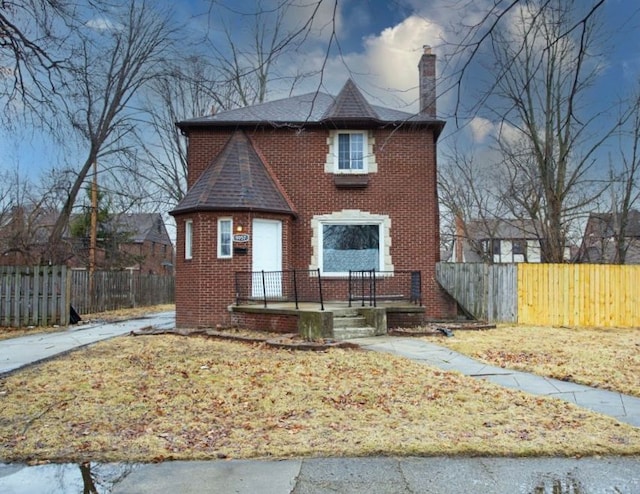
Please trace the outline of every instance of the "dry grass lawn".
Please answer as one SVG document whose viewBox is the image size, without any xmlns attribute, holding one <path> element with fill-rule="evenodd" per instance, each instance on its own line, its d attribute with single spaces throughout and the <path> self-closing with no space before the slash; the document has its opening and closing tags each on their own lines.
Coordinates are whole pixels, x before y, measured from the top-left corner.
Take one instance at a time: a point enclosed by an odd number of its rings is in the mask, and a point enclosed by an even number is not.
<svg viewBox="0 0 640 494">
<path fill-rule="evenodd" d="M 175 304 L 166 304 L 153 306 L 123 309 L 98 313 L 81 315 L 83 323 L 100 320 L 109 321 L 117 321 L 139 317 L 145 314 L 175 310 Z M 44 327 L 0 327 L 0 340 L 2 340 L 35 334 L 57 332 L 65 330 L 65 328 L 60 326 L 46 326 Z"/>
<path fill-rule="evenodd" d="M 429 339 L 492 365 L 531 372 L 540 375 L 620 392 L 640 397 L 640 329 L 611 329 L 583 328 L 579 329 L 540 327 L 501 327 L 484 331 L 455 331 L 454 338 Z"/>
<path fill-rule="evenodd" d="M 14 374 L 0 381 L 0 458 L 4 461 L 44 460 L 61 461 L 159 461 L 167 459 L 246 458 L 304 456 L 427 455 L 565 455 L 640 454 L 640 430 L 558 400 L 531 396 L 453 373 L 444 372 L 391 355 L 365 351 L 336 349 L 328 352 L 297 352 L 204 338 L 166 335 L 116 338 Z"/>
</svg>

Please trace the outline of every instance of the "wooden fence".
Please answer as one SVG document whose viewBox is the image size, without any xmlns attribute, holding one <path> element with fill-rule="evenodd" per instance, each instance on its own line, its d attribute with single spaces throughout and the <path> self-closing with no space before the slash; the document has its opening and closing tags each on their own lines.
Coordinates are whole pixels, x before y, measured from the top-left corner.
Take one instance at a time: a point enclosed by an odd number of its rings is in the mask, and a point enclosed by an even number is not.
<svg viewBox="0 0 640 494">
<path fill-rule="evenodd" d="M 44 266 L 28 267 L 0 266 L 0 326 L 31 326 L 63 324 L 67 324 L 69 320 L 69 307 L 70 303 L 69 292 L 69 270 L 64 266 Z"/>
<path fill-rule="evenodd" d="M 518 269 L 518 278 L 517 282 L 519 303 L 518 322 L 524 324 L 567 326 L 632 327 L 640 325 L 640 266 L 636 265 L 562 264 L 521 264 Z"/>
<path fill-rule="evenodd" d="M 469 315 L 476 318 L 493 322 L 517 322 L 517 292 L 514 288 L 517 281 L 517 265 L 511 264 L 490 265 L 482 263 L 439 263 L 436 267 L 436 275 L 439 282 L 458 302 L 461 308 Z"/>
<path fill-rule="evenodd" d="M 7 326 L 68 325 L 71 305 L 80 314 L 135 307 L 140 307 L 174 302 L 175 280 L 173 276 L 161 275 L 149 275 L 128 271 L 102 271 L 94 273 L 93 286 L 93 296 L 90 296 L 89 275 L 88 271 L 73 271 L 63 266 L 10 267 L 0 267 L 0 325 Z"/>
<path fill-rule="evenodd" d="M 90 296 L 90 280 L 88 271 L 72 271 L 71 282 L 71 303 L 76 311 L 80 314 L 84 314 L 135 307 L 140 307 L 174 302 L 175 277 L 167 275 L 159 275 L 141 274 L 137 271 L 102 271 L 94 273 L 93 297 Z"/>
<path fill-rule="evenodd" d="M 631 327 L 640 326 L 640 266 L 633 266 L 581 264 L 542 264 L 530 263 L 489 265 L 477 263 L 439 263 L 436 270 L 438 281 L 458 302 L 461 307 L 476 318 L 496 322 L 554 326 L 576 326 Z"/>
</svg>

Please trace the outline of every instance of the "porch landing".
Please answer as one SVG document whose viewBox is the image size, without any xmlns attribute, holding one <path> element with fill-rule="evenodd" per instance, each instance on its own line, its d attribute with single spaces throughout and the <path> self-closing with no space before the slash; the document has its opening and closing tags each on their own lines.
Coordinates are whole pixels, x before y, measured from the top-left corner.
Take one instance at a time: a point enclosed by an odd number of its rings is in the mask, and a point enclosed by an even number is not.
<svg viewBox="0 0 640 494">
<path fill-rule="evenodd" d="M 297 308 L 295 302 L 268 302 L 266 306 L 262 303 L 230 305 L 229 309 L 235 322 L 251 329 L 287 332 L 295 332 L 308 339 L 326 339 L 341 340 L 381 335 L 387 334 L 388 327 L 415 326 L 423 322 L 425 307 L 413 304 L 408 301 L 379 301 L 376 307 L 353 302 L 351 306 L 345 301 L 324 302 L 324 311 L 318 302 L 299 302 Z"/>
</svg>

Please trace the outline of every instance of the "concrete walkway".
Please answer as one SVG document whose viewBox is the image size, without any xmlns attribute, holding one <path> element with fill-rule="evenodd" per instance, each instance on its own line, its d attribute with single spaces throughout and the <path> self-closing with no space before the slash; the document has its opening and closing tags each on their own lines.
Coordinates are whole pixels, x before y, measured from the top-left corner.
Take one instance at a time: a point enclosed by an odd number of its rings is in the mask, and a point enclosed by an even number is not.
<svg viewBox="0 0 640 494">
<path fill-rule="evenodd" d="M 640 493 L 640 457 L 570 458 L 315 458 L 272 461 L 230 460 L 179 462 L 167 462 L 159 464 L 91 464 L 91 475 L 100 493 L 179 493 L 300 494 L 357 493 L 380 494 L 436 493 L 440 494 L 467 493 L 471 494 L 532 493 L 541 494 Z M 353 340 L 364 348 L 401 355 L 417 362 L 453 371 L 531 393 L 564 399 L 586 408 L 613 416 L 619 420 L 640 427 L 640 399 L 578 385 L 486 365 L 435 344 L 417 339 L 385 336 Z M 89 344 L 150 326 L 165 329 L 175 327 L 175 313 L 169 312 L 120 323 L 73 327 L 60 333 L 42 334 L 0 341 L 0 375 Z M 30 467 L 24 465 L 0 463 L 0 492 L 7 494 L 24 494 L 36 492 L 82 492 L 86 487 L 79 465 L 45 465 Z"/>
<path fill-rule="evenodd" d="M 549 396 L 567 401 L 596 412 L 611 416 L 623 422 L 640 428 L 640 398 L 626 395 L 621 393 L 597 389 L 586 386 L 488 365 L 444 347 L 419 339 L 384 336 L 364 338 L 351 341 L 367 349 L 396 354 L 410 359 L 416 362 L 425 364 L 449 371 L 457 371 L 472 377 L 486 380 L 505 387 L 521 390 L 531 394 Z"/>
<path fill-rule="evenodd" d="M 121 322 L 109 323 L 80 324 L 76 326 L 70 326 L 65 330 L 59 332 L 37 334 L 0 341 L 0 376 L 28 365 L 34 364 L 96 342 L 149 327 L 161 329 L 169 329 L 175 327 L 175 311 L 157 313 L 139 318 Z"/>
</svg>

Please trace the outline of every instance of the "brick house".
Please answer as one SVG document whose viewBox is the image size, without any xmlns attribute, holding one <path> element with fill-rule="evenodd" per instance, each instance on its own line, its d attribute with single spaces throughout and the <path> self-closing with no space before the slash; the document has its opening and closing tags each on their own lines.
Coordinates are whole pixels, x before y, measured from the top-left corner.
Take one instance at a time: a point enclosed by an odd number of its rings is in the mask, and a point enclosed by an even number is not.
<svg viewBox="0 0 640 494">
<path fill-rule="evenodd" d="M 238 273 L 281 272 L 297 269 L 304 270 L 297 278 L 307 280 L 317 271 L 327 300 L 346 300 L 348 270 L 374 270 L 388 282 L 406 271 L 419 274 L 420 307 L 404 318 L 397 312 L 388 325 L 451 317 L 456 307 L 435 281 L 435 265 L 439 260 L 439 217 L 436 178 L 436 143 L 445 123 L 435 117 L 435 56 L 426 48 L 418 65 L 420 82 L 420 113 L 412 114 L 370 104 L 350 79 L 336 97 L 317 92 L 183 121 L 177 124 L 188 140 L 188 193 L 172 212 L 177 224 L 176 285 L 177 325 L 184 328 L 239 324 L 244 326 L 295 329 L 296 314 L 278 310 L 269 314 L 242 311 L 237 307 Z M 279 294 L 284 281 L 279 278 L 275 289 Z"/>
<path fill-rule="evenodd" d="M 144 274 L 173 274 L 174 248 L 162 217 L 159 213 L 134 213 L 115 215 L 99 226 L 99 238 L 96 251 L 96 266 L 98 270 L 115 270 L 128 269 L 138 271 Z M 16 207 L 7 215 L 8 219 L 0 227 L 0 264 L 13 266 L 50 264 L 50 260 L 47 255 L 50 232 L 58 217 L 58 212 L 32 208 Z M 73 269 L 87 269 L 89 261 L 89 238 L 85 236 L 73 236 L 67 228 L 61 243 L 57 248 L 58 255 L 65 260 L 64 264 Z M 73 215 L 70 222 L 76 221 L 80 216 Z"/>
<path fill-rule="evenodd" d="M 608 264 L 620 262 L 616 239 L 620 237 L 620 216 L 612 213 L 590 213 L 585 227 L 585 231 L 578 255 L 577 262 L 584 263 L 601 263 Z M 627 222 L 624 234 L 624 264 L 640 264 L 640 211 L 631 209 L 628 213 Z"/>
</svg>

